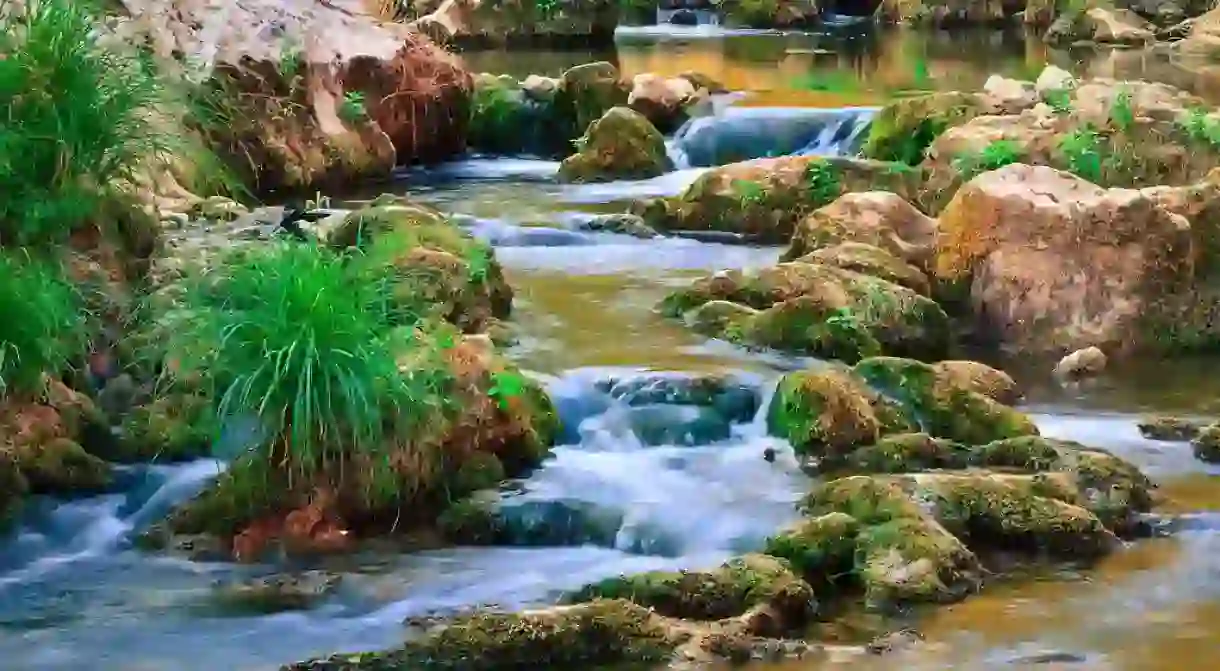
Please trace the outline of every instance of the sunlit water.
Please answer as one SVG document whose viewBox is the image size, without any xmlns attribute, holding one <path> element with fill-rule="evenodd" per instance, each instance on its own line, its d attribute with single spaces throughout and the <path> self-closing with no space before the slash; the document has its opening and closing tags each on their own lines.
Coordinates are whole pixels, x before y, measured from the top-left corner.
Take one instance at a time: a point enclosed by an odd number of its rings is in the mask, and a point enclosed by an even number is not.
<svg viewBox="0 0 1220 671">
<path fill-rule="evenodd" d="M 792 504 L 808 487 L 785 443 L 766 436 L 758 416 L 779 374 L 806 362 L 752 354 L 701 338 L 653 313 L 653 306 L 667 291 L 704 272 L 773 264 L 780 250 L 580 231 L 579 221 L 591 214 L 618 211 L 634 197 L 679 194 L 705 167 L 687 167 L 652 180 L 563 186 L 553 179 L 558 164 L 528 158 L 474 158 L 444 166 L 404 172 L 395 187 L 459 215 L 474 234 L 493 243 L 517 294 L 514 319 L 521 342 L 508 353 L 547 382 L 566 425 L 562 443 L 544 467 L 505 496 L 502 512 L 520 533 L 523 547 L 456 549 L 404 555 L 380 553 L 333 560 L 322 566 L 346 576 L 337 593 L 312 611 L 255 617 L 226 614 L 211 601 L 213 583 L 275 572 L 277 567 L 195 562 L 135 552 L 130 536 L 201 487 L 221 468 L 216 462 L 127 468 L 120 493 L 69 502 L 37 500 L 14 536 L 0 550 L 0 668 L 37 671 L 194 671 L 263 669 L 326 652 L 384 647 L 402 639 L 405 616 L 483 603 L 511 606 L 546 602 L 564 590 L 628 571 L 712 567 L 730 555 L 757 548 L 767 535 L 795 517 Z M 1156 410 L 1203 414 L 1220 412 L 1220 383 L 1208 362 L 1136 363 L 1090 384 L 1063 389 L 1037 369 L 1014 368 L 1029 390 L 1028 408 L 1044 432 L 1112 449 L 1158 477 L 1181 529 L 1173 537 L 1134 544 L 1083 576 L 993 587 L 962 604 L 941 609 L 918 622 L 930 643 L 909 656 L 852 662 L 858 669 L 1012 669 L 1014 661 L 1053 651 L 1083 660 L 1072 668 L 1161 670 L 1202 668 L 1220 652 L 1220 484 L 1183 444 L 1147 441 L 1134 428 L 1138 414 Z M 609 57 L 626 73 L 698 70 L 718 78 L 736 92 L 725 111 L 677 132 L 669 147 L 679 166 L 712 166 L 741 154 L 850 153 L 875 106 L 898 90 L 978 87 L 992 72 L 1029 77 L 1050 61 L 1090 74 L 1181 76 L 1158 58 L 1080 56 L 1048 52 L 1040 43 L 1002 32 L 922 35 L 906 32 L 871 35 L 855 30 L 823 35 L 731 34 L 705 27 L 625 30 L 617 54 L 466 54 L 471 69 L 558 75 L 571 64 Z M 608 393 L 602 381 L 652 375 L 651 371 L 729 374 L 739 402 L 732 412 L 646 402 L 638 396 Z M 1207 78 L 1196 73 L 1177 83 L 1207 92 Z M 778 451 L 774 464 L 761 458 L 767 447 Z M 806 662 L 770 670 L 819 668 Z"/>
</svg>

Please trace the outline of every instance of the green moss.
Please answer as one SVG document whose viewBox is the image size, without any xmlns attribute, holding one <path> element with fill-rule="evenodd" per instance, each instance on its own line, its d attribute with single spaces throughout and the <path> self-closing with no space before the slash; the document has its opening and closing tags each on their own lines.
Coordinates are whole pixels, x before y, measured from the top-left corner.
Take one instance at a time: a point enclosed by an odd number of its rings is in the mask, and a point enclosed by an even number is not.
<svg viewBox="0 0 1220 671">
<path fill-rule="evenodd" d="M 876 444 L 860 448 L 848 455 L 844 461 L 843 468 L 849 472 L 866 473 L 903 473 L 930 469 L 961 468 L 969 462 L 970 449 L 950 440 L 934 438 L 925 433 L 907 433 L 883 437 Z"/>
<path fill-rule="evenodd" d="M 761 555 L 748 555 L 729 561 L 718 569 L 704 572 L 655 572 L 610 579 L 586 587 L 566 598 L 568 602 L 579 603 L 599 598 L 612 599 L 625 599 L 656 610 L 659 614 L 682 619 L 715 620 L 738 616 L 757 605 L 770 604 L 802 621 L 816 611 L 816 602 L 811 587 L 795 576 L 784 560 Z"/>
<path fill-rule="evenodd" d="M 113 452 L 98 455 L 117 462 L 165 461 L 169 462 L 194 458 L 207 455 L 219 431 L 219 426 L 211 403 L 199 396 L 176 393 L 135 408 L 124 419 L 121 436 Z"/>
<path fill-rule="evenodd" d="M 110 465 L 85 451 L 80 445 L 70 439 L 60 438 L 45 443 L 24 445 L 15 449 L 13 455 L 22 474 L 29 485 L 31 492 L 59 495 L 74 495 L 91 494 L 103 491 L 110 486 L 112 478 Z"/>
<path fill-rule="evenodd" d="M 576 123 L 564 115 L 556 106 L 554 96 L 547 100 L 534 100 L 523 90 L 520 82 L 508 75 L 475 75 L 470 108 L 470 120 L 467 133 L 467 141 L 471 150 L 496 154 L 528 154 L 546 156 L 564 156 L 571 150 L 570 137 L 556 132 L 556 128 L 570 128 Z"/>
<path fill-rule="evenodd" d="M 8 529 L 20 508 L 24 496 L 29 492 L 29 485 L 12 454 L 0 448 L 0 534 Z"/>
<path fill-rule="evenodd" d="M 499 458 L 489 452 L 476 452 L 465 459 L 454 474 L 446 482 L 450 497 L 460 498 L 480 490 L 498 487 L 501 482 L 506 478 L 506 471 Z"/>
<path fill-rule="evenodd" d="M 227 470 L 197 496 L 174 510 L 166 521 L 169 532 L 182 535 L 208 534 L 220 537 L 230 537 L 241 531 L 250 521 L 271 513 L 288 509 L 297 500 L 288 485 L 286 474 L 260 455 L 247 454 L 231 463 Z"/>
<path fill-rule="evenodd" d="M 859 535 L 857 560 L 860 579 L 865 589 L 865 603 L 877 609 L 900 603 L 955 601 L 978 589 L 981 583 L 981 570 L 973 553 L 958 539 L 933 520 L 923 517 L 900 517 L 864 529 Z"/>
<path fill-rule="evenodd" d="M 861 361 L 853 370 L 880 392 L 898 402 L 921 427 L 925 431 L 934 437 L 951 439 L 968 445 L 984 444 L 996 440 L 1037 434 L 1037 429 L 1028 417 L 981 394 L 955 386 L 952 380 L 938 374 L 932 366 L 915 360 L 892 357 L 877 357 Z"/>
<path fill-rule="evenodd" d="M 451 504 L 437 519 L 437 527 L 445 539 L 458 544 L 480 546 L 497 544 L 506 540 L 506 530 L 497 512 L 499 499 L 493 491 L 477 494 Z"/>
<path fill-rule="evenodd" d="M 731 334 L 742 334 L 752 318 L 759 314 L 758 310 L 729 301 L 713 300 L 685 312 L 682 317 L 687 326 L 697 333 L 711 337 L 727 337 Z M 661 312 L 673 312 L 686 300 L 681 291 L 666 298 L 668 302 L 661 307 Z"/>
<path fill-rule="evenodd" d="M 767 540 L 764 553 L 788 560 L 797 573 L 817 587 L 833 584 L 837 579 L 853 572 L 856 547 L 856 538 L 861 524 L 854 518 L 839 511 L 823 515 L 806 518 Z"/>
<path fill-rule="evenodd" d="M 744 344 L 853 363 L 867 357 L 879 354 L 883 349 L 865 322 L 850 308 L 832 307 L 820 296 L 802 296 L 776 304 L 747 320 L 730 324 L 724 334 L 727 339 Z"/>
<path fill-rule="evenodd" d="M 986 444 L 972 450 L 971 461 L 974 465 L 986 467 L 1012 468 L 1035 472 L 1048 471 L 1058 465 L 1060 460 L 1059 450 L 1049 440 L 1036 436 L 1025 436 L 1016 438 L 998 440 Z"/>
<path fill-rule="evenodd" d="M 579 152 L 563 160 L 559 169 L 559 177 L 563 180 L 575 182 L 607 181 L 617 179 L 640 179 L 658 176 L 673 167 L 667 153 L 664 137 L 644 116 L 627 107 L 613 107 L 590 125 L 584 135 L 575 142 Z"/>
<path fill-rule="evenodd" d="M 944 476 L 928 481 L 927 487 L 936 498 L 937 516 L 950 530 L 974 542 L 996 549 L 1013 549 L 1036 553 L 1046 553 L 1086 558 L 1104 554 L 1115 547 L 1116 539 L 1098 518 L 1085 509 L 1057 499 L 1037 495 L 1030 488 L 1017 486 L 1012 480 L 1005 481 L 985 476 Z"/>
<path fill-rule="evenodd" d="M 1193 454 L 1199 459 L 1211 463 L 1220 463 L 1220 424 L 1213 424 L 1204 428 L 1191 442 Z"/>
<path fill-rule="evenodd" d="M 874 443 L 878 436 L 878 425 L 870 404 L 868 393 L 856 378 L 841 370 L 828 369 L 817 371 L 803 371 L 786 375 L 781 380 L 768 409 L 767 421 L 770 432 L 789 441 L 798 454 L 827 455 L 841 454 L 857 445 Z"/>
<path fill-rule="evenodd" d="M 621 600 L 602 600 L 559 609 L 521 613 L 481 613 L 457 618 L 399 649 L 374 653 L 343 654 L 286 667 L 298 671 L 387 671 L 391 669 L 418 669 L 422 671 L 512 671 L 528 668 L 594 668 L 601 665 L 665 661 L 678 643 L 646 608 Z"/>
<path fill-rule="evenodd" d="M 923 96 L 899 99 L 887 105 L 874 117 L 863 150 L 863 156 L 870 158 L 916 165 L 923 161 L 926 150 L 938 136 L 950 127 L 963 124 L 984 112 L 977 95 L 957 92 L 947 92 Z"/>
</svg>

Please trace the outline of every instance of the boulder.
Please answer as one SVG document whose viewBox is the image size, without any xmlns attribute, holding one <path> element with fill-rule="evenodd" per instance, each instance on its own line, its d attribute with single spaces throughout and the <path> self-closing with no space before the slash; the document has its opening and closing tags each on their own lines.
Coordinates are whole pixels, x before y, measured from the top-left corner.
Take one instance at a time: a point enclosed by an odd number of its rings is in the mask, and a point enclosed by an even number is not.
<svg viewBox="0 0 1220 671">
<path fill-rule="evenodd" d="M 615 107 L 606 112 L 601 118 L 589 125 L 585 135 L 577 141 L 578 152 L 563 161 L 559 169 L 559 177 L 566 181 L 582 182 L 605 181 L 620 179 L 638 179 L 659 176 L 673 167 L 666 151 L 664 137 L 646 118 L 628 107 Z"/>
<path fill-rule="evenodd" d="M 1063 357 L 1053 369 L 1054 375 L 1062 380 L 1075 380 L 1096 375 L 1102 372 L 1107 364 L 1107 357 L 1099 347 L 1090 346 L 1075 351 Z"/>
<path fill-rule="evenodd" d="M 235 106 L 224 129 L 213 132 L 212 143 L 260 189 L 289 188 L 305 189 L 388 174 L 395 164 L 441 160 L 464 152 L 467 103 L 471 85 L 470 75 L 449 55 L 423 35 L 400 24 L 384 22 L 366 13 L 360 0 L 255 0 L 251 2 L 200 3 L 183 0 L 122 0 L 135 25 L 147 30 L 154 53 L 164 58 L 180 57 L 214 65 L 210 82 Z"/>
<path fill-rule="evenodd" d="M 734 163 L 709 170 L 701 175 L 678 197 L 636 201 L 631 212 L 641 215 L 649 225 L 663 231 L 716 231 L 739 234 L 761 243 L 787 244 L 798 222 L 811 212 L 834 201 L 845 193 L 859 191 L 891 191 L 903 197 L 913 196 L 918 176 L 907 167 L 883 162 L 841 157 L 789 156 Z"/>
<path fill-rule="evenodd" d="M 1053 45 L 1067 45 L 1079 42 L 1093 42 L 1100 45 L 1132 47 L 1141 47 L 1155 41 L 1154 27 L 1136 13 L 1129 10 L 1093 6 L 1081 12 L 1069 12 L 1061 14 L 1051 25 L 1044 38 Z"/>
<path fill-rule="evenodd" d="M 930 25 L 947 27 L 964 25 L 977 26 L 992 25 L 1011 18 L 1022 8 L 1019 3 L 991 2 L 977 2 L 970 0 L 882 0 L 877 11 L 878 16 L 888 23 Z"/>
<path fill-rule="evenodd" d="M 1190 441 L 1197 437 L 1209 423 L 1203 421 L 1171 416 L 1154 416 L 1141 419 L 1137 425 L 1138 429 L 1143 437 L 1153 440 L 1164 441 Z"/>
<path fill-rule="evenodd" d="M 1211 424 L 1204 428 L 1191 441 L 1192 452 L 1199 460 L 1214 464 L 1220 462 L 1220 424 Z"/>
<path fill-rule="evenodd" d="M 640 73 L 633 78 L 627 102 L 628 106 L 643 115 L 659 130 L 664 133 L 670 133 L 676 130 L 687 120 L 689 108 L 707 100 L 709 95 L 708 89 L 698 89 L 691 80 L 684 77 L 667 77 L 651 73 Z"/>
<path fill-rule="evenodd" d="M 934 253 L 938 222 L 919 211 L 898 194 L 885 191 L 866 191 L 845 194 L 829 204 L 814 211 L 798 223 L 788 248 L 782 258 L 787 261 L 795 260 L 817 250 L 842 243 L 862 243 L 882 249 L 897 258 L 918 268 L 926 268 Z"/>
<path fill-rule="evenodd" d="M 789 28 L 812 25 L 819 20 L 821 12 L 820 3 L 816 0 L 720 0 L 716 4 L 718 12 L 727 25 L 754 28 Z"/>
<path fill-rule="evenodd" d="M 942 214 L 935 270 L 941 280 L 968 284 L 970 298 L 979 332 L 992 341 L 1021 352 L 1063 352 L 1099 343 L 1118 350 L 1149 345 L 1145 318 L 1162 298 L 1190 287 L 1193 272 L 1190 226 L 1182 217 L 1167 212 L 1141 193 L 1130 189 L 1104 189 L 1052 168 L 1016 164 L 983 174 L 962 187 Z"/>
<path fill-rule="evenodd" d="M 885 105 L 873 119 L 861 155 L 872 159 L 918 165 L 923 159 L 926 148 L 947 128 L 962 124 L 976 116 L 995 112 L 979 93 L 945 92 L 921 96 L 904 97 Z"/>
<path fill-rule="evenodd" d="M 341 581 L 341 576 L 321 571 L 306 571 L 295 574 L 280 574 L 231 583 L 215 585 L 214 601 L 217 606 L 228 611 L 246 614 L 268 614 L 288 611 L 305 610 L 311 608 L 335 591 Z"/>
<path fill-rule="evenodd" d="M 410 16 L 415 17 L 412 25 L 436 39 L 466 47 L 487 48 L 524 47 L 554 47 L 565 48 L 613 45 L 614 32 L 624 5 L 616 0 L 560 0 L 550 5 L 529 0 L 409 0 L 402 3 Z"/>
<path fill-rule="evenodd" d="M 703 333 L 746 345 L 807 354 L 852 362 L 884 351 L 934 360 L 943 355 L 949 344 L 948 317 L 934 301 L 904 286 L 876 277 L 848 270 L 826 260 L 810 256 L 796 262 L 783 263 L 748 274 L 736 270 L 726 271 L 695 281 L 691 286 L 668 295 L 658 307 L 663 314 L 695 324 Z M 703 309 L 705 304 L 727 301 L 751 308 L 743 311 L 721 304 Z M 890 265 L 900 265 L 892 256 Z"/>
</svg>

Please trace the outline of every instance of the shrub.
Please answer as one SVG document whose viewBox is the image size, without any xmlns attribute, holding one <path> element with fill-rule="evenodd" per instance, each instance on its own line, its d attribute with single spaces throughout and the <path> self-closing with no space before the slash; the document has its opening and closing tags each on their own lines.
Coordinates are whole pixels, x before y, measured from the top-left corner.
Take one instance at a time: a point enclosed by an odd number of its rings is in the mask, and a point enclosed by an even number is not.
<svg viewBox="0 0 1220 671">
<path fill-rule="evenodd" d="M 267 443 L 267 458 L 288 464 L 289 474 L 312 478 L 319 469 L 348 462 L 356 451 L 387 474 L 394 472 L 387 440 L 398 431 L 411 431 L 436 418 L 447 374 L 441 365 L 427 365 L 428 357 L 411 353 L 427 350 L 413 330 L 388 327 L 395 315 L 390 280 L 330 251 L 298 243 L 245 252 L 241 258 L 185 283 L 182 318 L 165 345 L 176 358 L 180 374 L 202 376 L 212 388 L 222 418 L 255 417 L 273 439 Z M 411 370 L 399 371 L 398 359 L 410 355 Z"/>
<path fill-rule="evenodd" d="M 34 393 L 38 390 L 44 373 L 56 374 L 65 370 L 75 358 L 83 353 L 86 342 L 85 322 L 78 293 L 62 276 L 59 269 L 45 261 L 37 260 L 16 252 L 0 253 L 0 341 L 0 396 L 15 393 Z"/>
<path fill-rule="evenodd" d="M 0 125 L 0 245 L 51 245 L 64 241 L 72 232 L 96 219 L 98 214 L 144 166 L 172 157 L 191 156 L 195 170 L 220 168 L 177 122 L 185 111 L 184 100 L 144 52 L 120 52 L 100 44 L 90 3 L 73 0 L 38 0 L 18 9 L 10 5 L 0 19 L 0 113 L 6 121 Z"/>
</svg>

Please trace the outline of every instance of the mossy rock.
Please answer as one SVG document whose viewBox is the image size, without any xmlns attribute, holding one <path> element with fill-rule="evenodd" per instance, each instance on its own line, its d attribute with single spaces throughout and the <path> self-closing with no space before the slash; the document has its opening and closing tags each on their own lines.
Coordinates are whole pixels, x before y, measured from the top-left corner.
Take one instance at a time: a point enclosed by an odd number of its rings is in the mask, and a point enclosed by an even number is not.
<svg viewBox="0 0 1220 671">
<path fill-rule="evenodd" d="M 22 473 L 15 458 L 6 450 L 0 448 L 0 533 L 6 531 L 20 509 L 22 500 L 29 490 L 29 484 L 25 477 Z"/>
<path fill-rule="evenodd" d="M 770 433 L 788 440 L 798 454 L 834 458 L 845 453 L 855 446 L 875 443 L 879 435 L 878 422 L 870 401 L 870 393 L 861 380 L 849 372 L 833 368 L 792 373 L 782 378 L 768 408 L 767 422 Z"/>
<path fill-rule="evenodd" d="M 569 120 L 571 125 L 564 128 L 556 128 L 555 132 L 561 134 L 566 138 L 576 138 L 584 133 L 591 123 L 599 119 L 614 107 L 626 105 L 629 93 L 625 84 L 621 81 L 618 70 L 609 62 L 601 61 L 574 66 L 563 73 L 555 99 L 555 108 Z"/>
<path fill-rule="evenodd" d="M 944 92 L 923 96 L 902 98 L 888 104 L 874 117 L 862 153 L 867 158 L 916 165 L 923 161 L 926 150 L 938 136 L 951 126 L 961 125 L 988 111 L 976 93 Z"/>
<path fill-rule="evenodd" d="M 758 605 L 771 605 L 790 626 L 803 624 L 816 613 L 817 604 L 810 586 L 793 574 L 785 560 L 763 555 L 746 555 L 730 561 L 717 569 L 709 571 L 653 572 L 610 579 L 588 586 L 565 598 L 568 602 L 577 603 L 598 599 L 625 599 L 654 610 L 662 615 L 681 619 L 716 620 L 739 616 Z"/>
<path fill-rule="evenodd" d="M 452 503 L 437 519 L 437 528 L 446 540 L 462 545 L 485 546 L 501 543 L 507 541 L 507 531 L 502 519 L 498 514 L 499 496 L 493 491 L 485 491 Z"/>
<path fill-rule="evenodd" d="M 719 0 L 714 4 L 726 25 L 751 28 L 792 28 L 806 26 L 812 26 L 818 22 L 821 14 L 821 4 L 816 0 Z"/>
<path fill-rule="evenodd" d="M 921 270 L 881 248 L 870 244 L 849 241 L 821 248 L 795 260 L 806 263 L 820 263 L 874 277 L 903 286 L 925 296 L 929 294 L 930 287 L 928 277 Z"/>
<path fill-rule="evenodd" d="M 721 335 L 728 340 L 748 346 L 766 348 L 852 363 L 881 353 L 882 346 L 867 326 L 862 324 L 850 308 L 833 306 L 820 296 L 811 295 L 798 297 L 778 303 L 758 313 L 747 321 L 729 324 Z"/>
<path fill-rule="evenodd" d="M 723 337 L 733 333 L 742 333 L 745 325 L 761 311 L 731 301 L 721 300 L 712 300 L 685 312 L 682 316 L 684 323 L 694 332 L 710 337 Z"/>
<path fill-rule="evenodd" d="M 1197 438 L 1208 425 L 1206 421 L 1170 416 L 1161 415 L 1141 418 L 1137 426 L 1142 436 L 1151 440 L 1188 442 Z"/>
<path fill-rule="evenodd" d="M 22 445 L 14 449 L 12 454 L 32 493 L 66 496 L 95 494 L 107 490 L 112 482 L 111 468 L 108 463 L 88 453 L 77 443 L 67 438 L 58 438 L 42 443 Z"/>
<path fill-rule="evenodd" d="M 1196 458 L 1209 463 L 1220 463 L 1220 424 L 1211 424 L 1205 428 L 1191 441 L 1192 451 Z"/>
<path fill-rule="evenodd" d="M 290 508 L 297 500 L 288 483 L 287 474 L 274 467 L 259 455 L 248 454 L 233 461 L 225 471 L 193 498 L 175 508 L 166 519 L 164 526 L 167 533 L 178 536 L 205 535 L 226 538 L 236 535 L 251 521 L 273 512 Z"/>
<path fill-rule="evenodd" d="M 664 137 L 644 116 L 627 107 L 613 107 L 590 125 L 585 133 L 576 143 L 579 151 L 562 162 L 559 169 L 559 179 L 574 182 L 591 182 L 621 179 L 641 179 L 659 176 L 673 167 L 667 153 Z"/>
<path fill-rule="evenodd" d="M 648 609 L 624 600 L 600 600 L 585 604 L 517 613 L 484 612 L 458 617 L 400 648 L 382 652 L 343 654 L 284 667 L 296 671 L 374 671 L 392 669 L 410 669 L 446 671 L 510 671 L 526 668 L 597 668 L 604 665 L 664 662 L 681 640 Z"/>
<path fill-rule="evenodd" d="M 976 392 L 999 403 L 1010 405 L 1019 401 L 1022 395 L 1017 383 L 1007 373 L 977 361 L 963 360 L 946 360 L 933 364 L 936 373 L 954 386 Z"/>
<path fill-rule="evenodd" d="M 851 473 L 903 473 L 934 469 L 953 469 L 966 467 L 971 461 L 971 449 L 953 441 L 941 438 L 935 438 L 925 433 L 903 433 L 883 437 L 875 443 L 855 450 L 845 457 L 841 464 L 832 465 Z"/>
<path fill-rule="evenodd" d="M 853 370 L 879 392 L 900 404 L 925 431 L 934 437 L 949 439 L 969 445 L 983 444 L 995 440 L 1038 434 L 1037 428 L 1026 415 L 977 392 L 957 385 L 951 378 L 941 374 L 931 365 L 910 359 L 891 357 L 876 357 L 859 362 Z"/>
<path fill-rule="evenodd" d="M 219 426 L 215 412 L 209 401 L 199 396 L 180 393 L 174 393 L 132 409 L 122 423 L 120 439 L 116 442 L 114 451 L 97 454 L 115 462 L 130 463 L 150 461 L 174 462 L 205 456 L 210 453 L 211 447 L 219 432 Z"/>
<path fill-rule="evenodd" d="M 556 105 L 554 94 L 546 99 L 539 99 L 525 90 L 522 83 L 509 75 L 494 75 L 483 73 L 475 76 L 470 108 L 470 122 L 467 133 L 467 145 L 476 152 L 510 155 L 564 156 L 571 151 L 571 137 L 556 132 L 556 128 L 572 128 L 576 122 L 566 110 L 562 110 Z"/>
<path fill-rule="evenodd" d="M 855 567 L 856 539 L 861 524 L 849 515 L 839 512 L 832 512 L 824 515 L 804 518 L 767 540 L 764 552 L 769 555 L 782 558 L 788 561 L 796 572 L 816 588 L 834 584 L 834 577 L 851 573 Z"/>
</svg>

